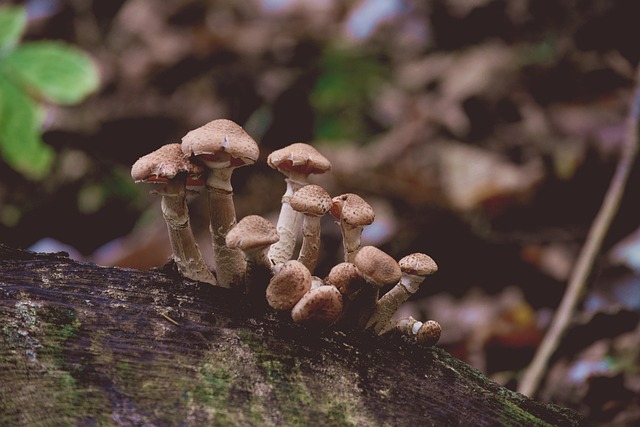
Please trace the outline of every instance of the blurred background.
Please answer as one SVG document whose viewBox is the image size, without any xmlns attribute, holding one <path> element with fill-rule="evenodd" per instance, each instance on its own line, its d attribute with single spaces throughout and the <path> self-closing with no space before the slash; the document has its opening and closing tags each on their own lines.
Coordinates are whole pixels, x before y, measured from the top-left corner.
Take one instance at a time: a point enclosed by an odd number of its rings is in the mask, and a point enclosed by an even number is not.
<svg viewBox="0 0 640 427">
<path fill-rule="evenodd" d="M 436 0 L 175 0 L 35 0 L 12 3 L 27 8 L 27 26 L 21 43 L 57 39 L 88 53 L 98 68 L 99 85 L 83 102 L 72 106 L 43 103 L 42 141 L 54 155 L 45 175 L 34 178 L 15 169 L 10 162 L 0 161 L 0 242 L 37 251 L 65 251 L 78 260 L 142 269 L 162 266 L 169 258 L 169 245 L 158 196 L 149 195 L 150 186 L 133 184 L 129 174 L 134 160 L 216 118 L 230 118 L 243 126 L 260 144 L 261 160 L 254 166 L 237 169 L 233 177 L 238 218 L 255 213 L 276 221 L 284 186 L 283 177 L 265 164 L 268 153 L 294 142 L 310 142 L 332 161 L 333 172 L 313 179 L 331 194 L 358 193 L 374 207 L 377 220 L 365 230 L 365 244 L 375 244 L 397 259 L 417 250 L 431 255 L 440 267 L 399 314 L 440 321 L 444 330 L 440 346 L 512 389 L 532 356 L 563 293 L 579 248 L 601 203 L 619 156 L 640 48 L 640 2 L 633 0 Z M 576 409 L 599 425 L 636 425 L 640 420 L 640 213 L 638 170 L 634 170 L 624 199 L 598 259 L 581 309 L 550 365 L 546 379 L 537 397 Z M 330 218 L 323 218 L 323 250 L 316 274 L 323 277 L 341 258 L 340 230 Z M 197 195 L 190 203 L 191 219 L 206 259 L 211 260 L 205 198 Z"/>
</svg>

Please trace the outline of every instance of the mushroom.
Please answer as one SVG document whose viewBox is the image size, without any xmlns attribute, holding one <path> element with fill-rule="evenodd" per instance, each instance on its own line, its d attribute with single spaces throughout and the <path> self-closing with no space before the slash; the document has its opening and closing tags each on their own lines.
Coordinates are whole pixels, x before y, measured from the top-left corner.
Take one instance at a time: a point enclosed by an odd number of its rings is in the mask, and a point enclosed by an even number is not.
<svg viewBox="0 0 640 427">
<path fill-rule="evenodd" d="M 425 277 L 436 272 L 438 268 L 434 260 L 430 257 L 422 253 L 414 253 L 404 257 L 399 261 L 399 265 L 402 272 L 402 276 L 399 282 L 388 292 L 380 298 L 370 319 L 366 326 L 367 329 L 372 328 L 374 332 L 381 335 L 394 327 L 391 321 L 392 316 L 405 301 L 418 290 L 420 284 L 424 281 Z"/>
<path fill-rule="evenodd" d="M 363 228 L 373 222 L 375 217 L 373 210 L 369 204 L 357 194 L 347 193 L 342 195 L 334 197 L 332 201 L 332 207 L 330 211 L 333 216 L 340 220 L 339 225 L 340 225 L 343 238 L 344 254 L 344 260 L 352 263 L 361 245 L 361 236 Z"/>
<path fill-rule="evenodd" d="M 312 324 L 318 326 L 330 326 L 337 322 L 341 315 L 343 306 L 341 293 L 333 286 L 321 286 L 312 289 L 303 296 L 293 308 L 291 313 L 293 321 L 296 323 Z"/>
<path fill-rule="evenodd" d="M 182 139 L 182 150 L 186 156 L 195 156 L 209 171 L 207 178 L 206 185 L 208 192 L 210 224 L 217 275 L 220 285 L 224 287 L 242 287 L 246 266 L 245 261 L 240 250 L 226 247 L 225 240 L 226 235 L 236 222 L 236 215 L 233 200 L 233 189 L 230 181 L 233 169 L 255 163 L 259 154 L 259 149 L 255 141 L 238 125 L 230 120 L 220 119 L 215 120 L 187 133 Z"/>
<path fill-rule="evenodd" d="M 274 274 L 266 290 L 266 296 L 268 304 L 273 308 L 280 311 L 291 310 L 302 297 L 310 290 L 311 282 L 311 275 L 307 268 L 301 263 L 296 260 L 291 260 L 274 266 Z"/>
<path fill-rule="evenodd" d="M 418 342 L 427 346 L 432 346 L 437 343 L 441 335 L 441 327 L 439 323 L 433 320 L 429 320 L 425 322 L 418 321 L 412 317 L 398 319 L 395 323 L 393 328 L 404 335 L 416 337 Z"/>
<path fill-rule="evenodd" d="M 297 190 L 306 185 L 310 174 L 320 174 L 330 170 L 332 164 L 313 147 L 304 143 L 295 143 L 273 152 L 269 155 L 267 161 L 270 167 L 278 170 L 286 176 L 286 190 L 282 198 L 281 210 L 277 224 L 277 230 L 281 240 L 270 247 L 269 256 L 274 264 L 282 263 L 291 259 L 296 243 L 296 239 L 302 216 L 293 210 L 288 203 Z"/>
<path fill-rule="evenodd" d="M 401 269 L 397 262 L 390 256 L 381 250 L 373 246 L 365 246 L 360 249 L 355 256 L 354 263 L 366 281 L 371 286 L 365 286 L 360 292 L 357 298 L 358 308 L 358 327 L 364 327 L 367 323 L 376 306 L 380 289 L 388 285 L 396 284 L 401 279 Z"/>
<path fill-rule="evenodd" d="M 332 208 L 332 200 L 330 195 L 321 187 L 317 185 L 306 185 L 298 190 L 291 198 L 289 203 L 292 209 L 304 215 L 302 227 L 303 240 L 298 259 L 302 263 L 307 267 L 312 274 L 316 267 L 320 245 L 320 218 Z"/>
<path fill-rule="evenodd" d="M 246 292 L 252 294 L 262 293 L 254 288 L 259 288 L 258 284 L 253 282 L 258 276 L 258 271 L 270 273 L 272 266 L 267 254 L 269 246 L 279 240 L 275 227 L 269 220 L 257 215 L 249 215 L 240 220 L 228 233 L 225 238 L 226 246 L 230 248 L 241 249 L 247 262 L 247 267 L 245 280 L 246 288 Z"/>
<path fill-rule="evenodd" d="M 216 285 L 216 280 L 204 261 L 196 243 L 190 225 L 188 209 L 186 201 L 187 185 L 203 185 L 204 182 L 200 176 L 204 171 L 201 167 L 193 163 L 182 153 L 180 144 L 176 143 L 163 146 L 157 150 L 138 159 L 132 166 L 131 175 L 135 182 L 161 183 L 166 185 L 161 189 L 154 192 L 162 196 L 161 205 L 163 217 L 167 224 L 172 252 L 172 257 L 181 275 L 187 278 Z"/>
<path fill-rule="evenodd" d="M 348 324 L 358 323 L 350 315 L 355 315 L 354 311 L 350 309 L 353 300 L 358 296 L 360 291 L 367 283 L 361 273 L 353 263 L 342 262 L 332 267 L 324 281 L 326 285 L 331 285 L 337 288 L 343 297 L 343 323 Z"/>
</svg>

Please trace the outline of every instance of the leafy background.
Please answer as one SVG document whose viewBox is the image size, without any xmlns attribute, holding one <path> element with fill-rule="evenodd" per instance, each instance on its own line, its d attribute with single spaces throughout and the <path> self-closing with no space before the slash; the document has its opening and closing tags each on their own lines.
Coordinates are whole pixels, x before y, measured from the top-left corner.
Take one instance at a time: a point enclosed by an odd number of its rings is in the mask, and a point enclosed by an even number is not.
<svg viewBox="0 0 640 427">
<path fill-rule="evenodd" d="M 544 0 L 336 1 L 271 0 L 89 1 L 35 0 L 27 2 L 26 32 L 9 54 L 6 40 L 16 40 L 18 30 L 0 40 L 1 135 L 5 135 L 10 116 L 21 114 L 21 145 L 3 143 L 0 167 L 0 234 L 2 243 L 41 250 L 66 250 L 78 259 L 145 269 L 165 263 L 169 247 L 157 199 L 130 181 L 129 168 L 137 158 L 214 118 L 225 117 L 240 123 L 260 143 L 261 161 L 255 167 L 239 169 L 233 178 L 238 215 L 259 214 L 275 220 L 284 186 L 282 178 L 264 164 L 267 154 L 298 140 L 313 143 L 333 162 L 332 174 L 315 179 L 333 195 L 355 191 L 372 204 L 378 216 L 364 237 L 397 258 L 414 251 L 429 253 L 441 267 L 402 313 L 443 324 L 442 346 L 509 387 L 515 387 L 559 301 L 581 243 L 599 206 L 618 158 L 640 48 L 639 3 L 634 0 Z M 640 419 L 640 316 L 638 171 L 634 169 L 627 194 L 607 239 L 578 316 L 552 362 L 538 398 L 574 407 L 598 425 L 632 425 Z M 58 53 L 62 42 L 89 54 L 100 83 L 75 77 L 58 84 L 39 73 L 54 73 L 63 64 L 50 58 L 43 69 L 15 53 L 30 46 L 55 46 Z M 323 251 L 317 273 L 322 276 L 340 257 L 340 232 L 328 217 L 323 224 Z M 189 206 L 205 257 L 210 258 L 204 201 L 196 197 Z M 36 80 L 65 90 L 34 86 Z"/>
</svg>

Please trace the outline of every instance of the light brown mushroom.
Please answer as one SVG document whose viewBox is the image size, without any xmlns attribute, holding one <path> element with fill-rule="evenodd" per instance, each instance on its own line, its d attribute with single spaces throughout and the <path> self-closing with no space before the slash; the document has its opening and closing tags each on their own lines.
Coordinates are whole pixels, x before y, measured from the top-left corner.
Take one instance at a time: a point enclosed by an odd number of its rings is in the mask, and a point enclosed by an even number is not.
<svg viewBox="0 0 640 427">
<path fill-rule="evenodd" d="M 347 193 L 342 195 L 334 197 L 332 203 L 331 214 L 340 221 L 339 223 L 343 237 L 344 259 L 347 262 L 353 262 L 357 253 L 361 246 L 361 236 L 364 227 L 371 224 L 375 218 L 373 210 L 369 204 L 358 195 L 351 193 Z"/>
<path fill-rule="evenodd" d="M 307 267 L 313 275 L 317 262 L 321 239 L 320 228 L 320 218 L 332 208 L 332 200 L 329 194 L 321 187 L 317 185 L 307 185 L 297 190 L 290 200 L 290 205 L 293 210 L 304 215 L 302 227 L 303 240 L 298 259 L 302 263 Z"/>
<path fill-rule="evenodd" d="M 368 286 L 363 276 L 353 263 L 342 262 L 332 267 L 324 281 L 325 284 L 335 286 L 343 296 L 343 309 L 342 322 L 346 325 L 353 325 L 357 324 L 357 312 L 352 310 L 354 301 L 363 287 Z"/>
<path fill-rule="evenodd" d="M 269 305 L 276 310 L 282 311 L 291 310 L 302 297 L 310 290 L 311 282 L 311 275 L 307 268 L 301 263 L 296 260 L 291 260 L 284 263 L 278 264 L 274 267 L 274 274 L 266 290 L 266 298 Z"/>
<path fill-rule="evenodd" d="M 376 306 L 380 289 L 386 286 L 395 284 L 401 279 L 401 270 L 397 262 L 390 256 L 381 250 L 373 246 L 365 246 L 358 251 L 353 262 L 361 273 L 369 286 L 365 286 L 360 292 L 355 302 L 359 313 L 357 322 L 359 327 L 365 327 Z"/>
<path fill-rule="evenodd" d="M 415 337 L 418 342 L 426 346 L 434 346 L 439 340 L 442 329 L 440 324 L 434 320 L 430 320 L 423 322 L 418 321 L 412 317 L 398 319 L 394 324 L 394 327 L 392 328 L 404 335 L 412 337 Z"/>
<path fill-rule="evenodd" d="M 292 318 L 295 323 L 311 324 L 315 326 L 330 326 L 336 323 L 340 318 L 343 306 L 342 300 L 342 296 L 336 287 L 325 285 L 312 289 L 304 295 L 292 309 Z"/>
<path fill-rule="evenodd" d="M 289 201 L 298 189 L 308 184 L 309 175 L 324 173 L 332 168 L 330 162 L 313 147 L 304 143 L 295 143 L 273 152 L 268 157 L 267 162 L 269 166 L 286 175 L 286 190 L 282 198 L 281 210 L 277 224 L 277 229 L 281 240 L 270 247 L 269 256 L 273 263 L 276 264 L 288 261 L 292 257 L 302 216 L 291 208 Z"/>
<path fill-rule="evenodd" d="M 209 171 L 207 178 L 206 187 L 208 191 L 210 224 L 218 281 L 222 287 L 242 287 L 246 267 L 246 263 L 240 250 L 233 248 L 228 248 L 225 243 L 226 234 L 236 223 L 236 215 L 233 200 L 233 189 L 231 183 L 231 177 L 234 169 L 255 163 L 259 155 L 259 150 L 255 141 L 238 125 L 232 121 L 224 119 L 215 120 L 187 133 L 182 139 L 182 151 L 188 156 L 196 157 Z"/>
<path fill-rule="evenodd" d="M 270 245 L 280 240 L 275 227 L 269 220 L 257 215 L 250 215 L 243 218 L 226 234 L 226 247 L 239 249 L 243 252 L 247 265 L 245 281 L 247 293 L 260 293 L 261 296 L 263 289 L 258 283 L 254 283 L 260 275 L 255 273 L 264 272 L 270 272 L 272 267 L 271 263 L 267 255 L 268 249 Z"/>
<path fill-rule="evenodd" d="M 187 278 L 216 285 L 216 280 L 204 261 L 195 241 L 190 224 L 188 209 L 186 201 L 187 185 L 204 185 L 201 175 L 204 170 L 199 166 L 194 164 L 182 153 L 180 144 L 175 143 L 166 145 L 153 152 L 138 159 L 131 168 L 131 175 L 135 182 L 141 182 L 165 184 L 160 190 L 154 192 L 162 196 L 161 205 L 163 217 L 167 224 L 172 252 L 172 257 L 181 275 Z"/>
<path fill-rule="evenodd" d="M 399 282 L 388 292 L 380 298 L 370 319 L 366 326 L 367 329 L 372 328 L 376 334 L 383 334 L 394 327 L 391 318 L 401 305 L 412 295 L 417 291 L 420 285 L 424 281 L 425 277 L 436 272 L 438 268 L 434 260 L 430 257 L 422 253 L 413 253 L 402 258 L 399 263 L 402 272 L 402 276 Z"/>
</svg>

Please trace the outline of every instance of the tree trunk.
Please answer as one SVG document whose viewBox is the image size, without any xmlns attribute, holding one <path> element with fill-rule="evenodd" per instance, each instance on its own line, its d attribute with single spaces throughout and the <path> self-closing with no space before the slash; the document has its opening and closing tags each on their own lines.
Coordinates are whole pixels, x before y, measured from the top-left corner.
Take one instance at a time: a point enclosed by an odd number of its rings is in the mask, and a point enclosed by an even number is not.
<svg viewBox="0 0 640 427">
<path fill-rule="evenodd" d="M 365 426 L 392 425 L 421 426 L 478 425 L 583 425 L 582 417 L 564 408 L 538 403 L 493 383 L 477 371 L 438 348 L 425 348 L 399 336 L 376 337 L 365 331 L 311 330 L 292 324 L 287 315 L 256 311 L 234 291 L 177 278 L 170 270 L 144 271 L 104 267 L 74 261 L 62 254 L 36 254 L 0 246 L 0 426 L 29 425 L 208 425 Z"/>
</svg>

